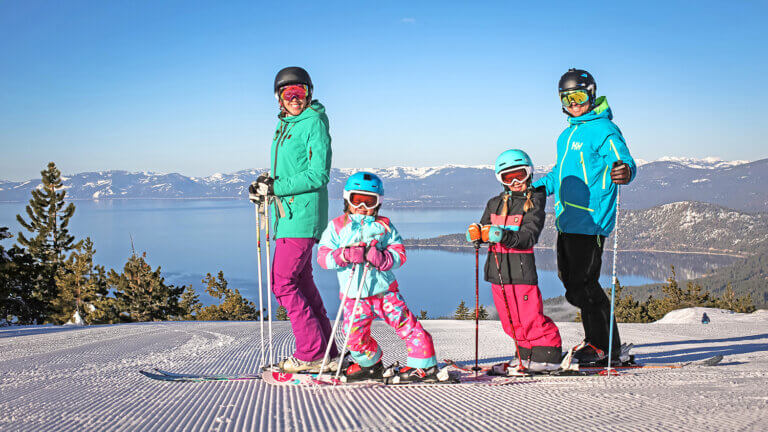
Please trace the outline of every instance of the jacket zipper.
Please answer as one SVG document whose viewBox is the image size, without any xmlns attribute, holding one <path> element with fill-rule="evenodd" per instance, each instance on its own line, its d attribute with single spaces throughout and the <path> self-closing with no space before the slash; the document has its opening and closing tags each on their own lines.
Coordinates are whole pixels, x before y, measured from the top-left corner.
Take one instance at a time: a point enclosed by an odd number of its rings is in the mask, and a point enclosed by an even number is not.
<svg viewBox="0 0 768 432">
<path fill-rule="evenodd" d="M 575 125 L 567 140 L 565 152 L 560 162 L 559 179 L 560 192 L 561 192 L 562 180 L 562 171 L 565 160 L 570 146 L 570 142 L 573 135 L 578 128 L 578 125 Z M 556 218 L 556 225 L 559 231 L 561 228 L 559 222 L 559 218 Z M 556 205 L 560 202 L 560 197 L 557 197 Z"/>
<path fill-rule="evenodd" d="M 586 168 L 583 156 L 583 151 L 581 151 L 580 154 L 580 162 L 582 166 L 585 184 L 588 185 L 589 185 L 589 183 L 587 175 Z"/>
<path fill-rule="evenodd" d="M 610 165 L 607 165 L 604 171 L 602 181 L 602 189 L 605 190 L 606 186 L 606 176 L 609 170 Z"/>
</svg>

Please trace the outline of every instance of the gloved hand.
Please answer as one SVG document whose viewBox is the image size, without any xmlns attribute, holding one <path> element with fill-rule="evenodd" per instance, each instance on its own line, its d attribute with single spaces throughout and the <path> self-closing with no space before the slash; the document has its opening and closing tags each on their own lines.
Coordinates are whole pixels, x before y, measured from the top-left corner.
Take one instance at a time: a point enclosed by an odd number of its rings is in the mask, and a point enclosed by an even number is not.
<svg viewBox="0 0 768 432">
<path fill-rule="evenodd" d="M 389 270 L 393 267 L 394 261 L 391 253 L 387 250 L 381 251 L 376 246 L 379 240 L 373 240 L 368 247 L 365 258 L 372 266 L 381 271 L 385 271 Z"/>
<path fill-rule="evenodd" d="M 623 185 L 629 183 L 631 177 L 631 173 L 628 164 L 624 163 L 620 160 L 614 162 L 610 173 L 612 182 L 618 185 Z"/>
<path fill-rule="evenodd" d="M 255 190 L 256 194 L 263 196 L 270 195 L 274 195 L 274 179 L 270 177 L 268 173 L 262 173 L 257 179 L 251 186 L 254 187 L 255 185 Z"/>
<path fill-rule="evenodd" d="M 473 243 L 478 244 L 482 242 L 481 227 L 478 223 L 470 224 L 466 232 L 466 240 Z"/>
<path fill-rule="evenodd" d="M 359 244 L 335 249 L 331 253 L 338 266 L 345 267 L 351 264 L 361 264 L 365 263 L 365 246 L 364 242 Z"/>
<path fill-rule="evenodd" d="M 489 225 L 488 230 L 487 241 L 490 243 L 501 243 L 505 233 L 505 229 L 503 227 L 496 225 Z"/>
<path fill-rule="evenodd" d="M 249 200 L 254 204 L 260 201 L 264 198 L 263 196 L 258 194 L 257 189 L 257 182 L 252 182 L 248 189 L 249 191 Z"/>
<path fill-rule="evenodd" d="M 492 225 L 483 225 L 481 228 L 481 238 L 482 242 L 487 243 L 489 242 L 489 231 Z"/>
</svg>

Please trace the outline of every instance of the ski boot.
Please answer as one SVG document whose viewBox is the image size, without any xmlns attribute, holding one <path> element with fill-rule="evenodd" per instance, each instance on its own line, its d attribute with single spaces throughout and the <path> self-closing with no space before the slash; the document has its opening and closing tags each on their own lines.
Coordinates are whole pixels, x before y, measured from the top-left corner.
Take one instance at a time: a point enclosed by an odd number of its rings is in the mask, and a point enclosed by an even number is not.
<svg viewBox="0 0 768 432">
<path fill-rule="evenodd" d="M 437 366 L 433 366 L 428 368 L 417 368 L 407 367 L 401 368 L 393 383 L 398 384 L 403 384 L 419 382 L 435 383 L 441 381 L 438 377 L 439 370 Z"/>
<path fill-rule="evenodd" d="M 581 367 L 605 367 L 608 365 L 607 352 L 596 347 L 586 340 L 573 349 L 572 357 L 572 361 L 576 363 Z M 618 352 L 612 353 L 611 366 L 626 366 L 634 363 L 634 356 L 629 355 L 629 351 L 632 347 L 632 344 L 622 344 Z"/>
<path fill-rule="evenodd" d="M 282 360 L 275 364 L 266 366 L 262 368 L 265 371 L 289 373 L 320 373 L 320 369 L 322 365 L 322 359 L 311 361 L 305 361 L 298 359 L 293 356 L 289 356 L 288 358 Z M 338 362 L 332 359 L 327 361 L 323 372 L 336 372 L 338 368 Z"/>
<path fill-rule="evenodd" d="M 344 382 L 353 382 L 367 380 L 382 380 L 383 378 L 384 367 L 381 358 L 379 361 L 373 365 L 368 367 L 361 366 L 357 363 L 353 363 L 346 368 L 344 375 Z"/>
<path fill-rule="evenodd" d="M 507 361 L 502 363 L 494 364 L 486 373 L 487 375 L 498 376 L 507 376 L 510 370 L 518 370 L 521 363 L 520 359 L 515 355 Z M 532 352 L 531 348 L 518 347 L 519 352 L 521 357 L 524 361 L 531 358 Z"/>
<path fill-rule="evenodd" d="M 529 373 L 551 373 L 559 370 L 561 365 L 560 361 L 562 353 L 562 350 L 560 346 L 553 347 L 547 346 L 534 346 L 531 350 L 531 356 L 527 361 L 523 360 L 523 366 Z"/>
</svg>

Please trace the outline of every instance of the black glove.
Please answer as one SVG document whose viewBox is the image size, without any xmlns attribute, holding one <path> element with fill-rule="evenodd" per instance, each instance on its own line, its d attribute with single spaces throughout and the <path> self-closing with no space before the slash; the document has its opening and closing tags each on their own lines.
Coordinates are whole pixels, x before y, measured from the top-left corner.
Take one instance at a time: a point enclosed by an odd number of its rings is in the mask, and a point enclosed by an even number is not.
<svg viewBox="0 0 768 432">
<path fill-rule="evenodd" d="M 268 195 L 274 195 L 274 179 L 270 177 L 268 173 L 263 173 L 257 178 L 256 182 L 256 193 L 263 196 Z"/>
<path fill-rule="evenodd" d="M 610 174 L 612 182 L 618 185 L 628 184 L 630 180 L 631 176 L 629 165 L 620 160 L 613 163 L 612 168 Z"/>
<path fill-rule="evenodd" d="M 252 183 L 249 187 L 249 199 L 255 203 L 260 200 L 264 199 L 265 197 L 270 195 L 274 195 L 274 179 L 270 177 L 267 173 L 263 173 L 258 177 L 256 181 Z"/>
</svg>

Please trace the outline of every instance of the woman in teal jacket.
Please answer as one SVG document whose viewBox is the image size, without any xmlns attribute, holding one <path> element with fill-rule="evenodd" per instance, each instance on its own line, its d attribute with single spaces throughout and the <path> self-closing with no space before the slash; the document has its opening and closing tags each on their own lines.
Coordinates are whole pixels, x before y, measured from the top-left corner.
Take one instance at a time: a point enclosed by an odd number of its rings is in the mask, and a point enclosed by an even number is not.
<svg viewBox="0 0 768 432">
<path fill-rule="evenodd" d="M 564 113 L 568 115 L 569 126 L 560 135 L 557 142 L 557 163 L 547 175 L 533 183 L 533 187 L 544 186 L 548 195 L 554 195 L 555 224 L 558 231 L 557 246 L 558 272 L 566 290 L 566 300 L 580 308 L 585 334 L 585 344 L 573 357 L 582 364 L 605 362 L 609 343 L 610 315 L 610 302 L 599 283 L 604 240 L 614 229 L 618 185 L 629 183 L 636 175 L 637 168 L 619 129 L 612 121 L 613 115 L 605 97 L 596 98 L 596 84 L 591 74 L 583 70 L 571 69 L 560 78 L 559 91 Z M 614 321 L 613 354 L 619 355 L 621 346 L 618 330 Z"/>
<path fill-rule="evenodd" d="M 279 304 L 286 309 L 296 341 L 296 353 L 276 364 L 279 369 L 286 372 L 318 372 L 328 342 L 332 343 L 331 357 L 337 356 L 337 350 L 330 334 L 332 328 L 312 274 L 312 249 L 327 225 L 328 217 L 328 198 L 327 187 L 331 164 L 331 138 L 329 134 L 329 123 L 324 106 L 312 98 L 313 85 L 308 73 L 300 67 L 287 67 L 278 72 L 275 82 L 275 94 L 279 101 L 280 113 L 271 148 L 271 175 L 261 175 L 256 183 L 255 193 L 262 196 L 266 195 L 275 196 L 271 221 L 274 227 L 275 249 L 272 269 L 273 291 Z M 337 364 L 330 363 L 330 369 L 335 371 Z"/>
</svg>

